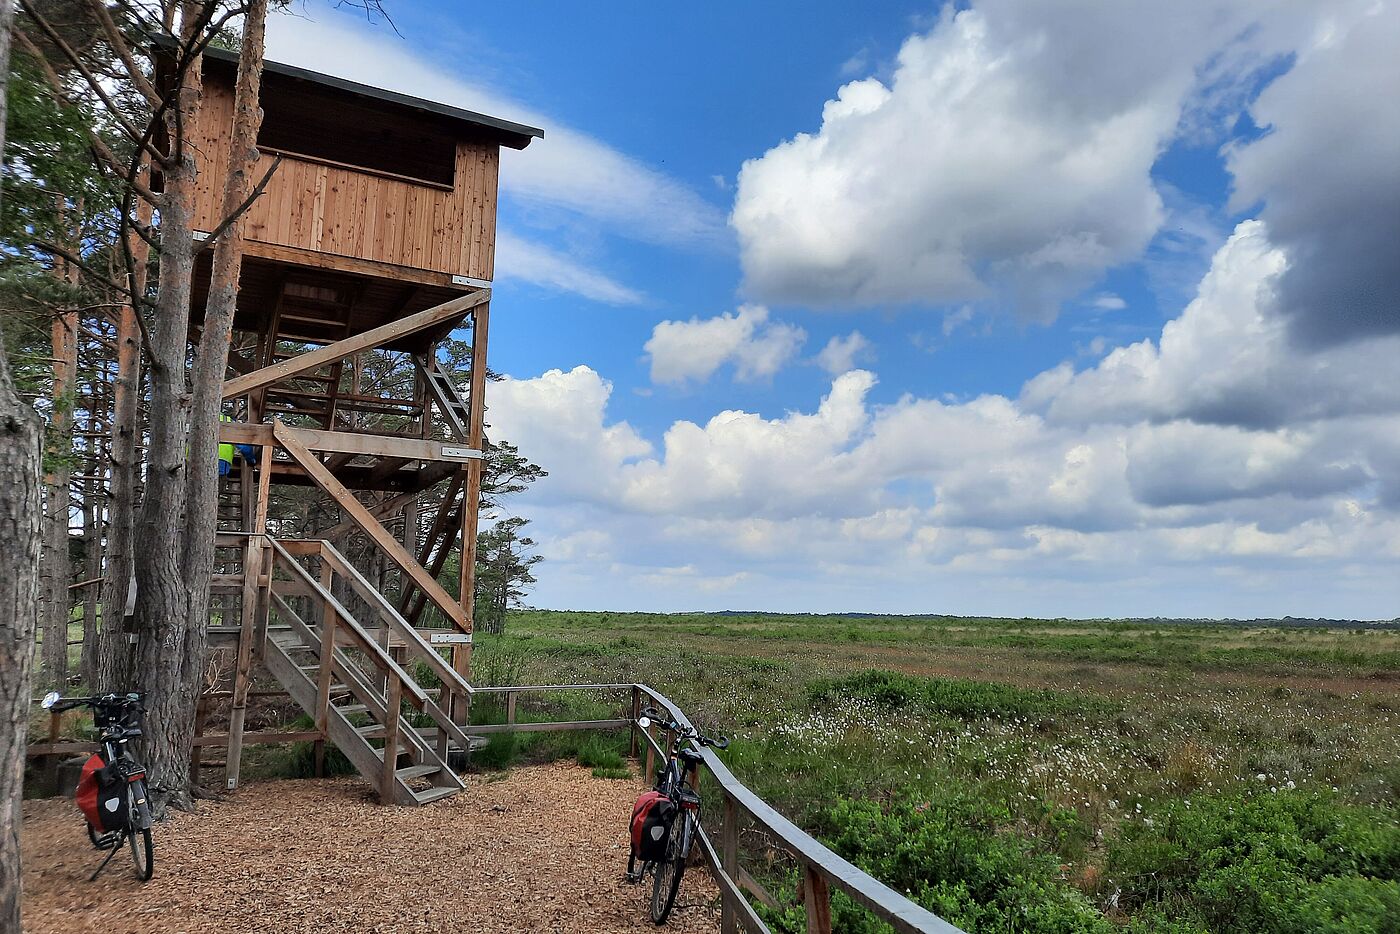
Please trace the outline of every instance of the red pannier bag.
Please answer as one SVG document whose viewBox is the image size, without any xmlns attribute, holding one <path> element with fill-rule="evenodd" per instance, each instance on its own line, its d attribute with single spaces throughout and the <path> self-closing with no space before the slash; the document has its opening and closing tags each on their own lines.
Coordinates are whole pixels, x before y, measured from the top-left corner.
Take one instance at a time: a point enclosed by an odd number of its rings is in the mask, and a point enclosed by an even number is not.
<svg viewBox="0 0 1400 934">
<path fill-rule="evenodd" d="M 664 794 L 654 790 L 643 793 L 635 803 L 630 823 L 632 857 L 648 861 L 656 861 L 665 858 L 666 841 L 676 810 L 675 804 Z"/>
<path fill-rule="evenodd" d="M 93 829 L 99 833 L 126 829 L 128 822 L 128 811 L 125 805 L 124 787 L 125 783 L 117 768 L 104 765 L 101 755 L 93 754 L 83 766 L 76 791 L 76 803 Z"/>
</svg>

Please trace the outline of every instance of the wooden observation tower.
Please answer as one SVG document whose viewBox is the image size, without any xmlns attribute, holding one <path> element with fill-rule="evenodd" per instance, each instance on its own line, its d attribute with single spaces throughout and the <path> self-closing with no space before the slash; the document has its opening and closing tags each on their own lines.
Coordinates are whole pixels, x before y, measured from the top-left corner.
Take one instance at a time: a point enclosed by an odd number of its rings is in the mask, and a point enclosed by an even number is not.
<svg viewBox="0 0 1400 934">
<path fill-rule="evenodd" d="M 482 475 L 484 396 L 500 151 L 525 148 L 542 130 L 268 61 L 263 71 L 259 177 L 276 164 L 264 191 L 248 210 L 221 439 L 241 453 L 227 462 L 219 547 L 223 573 L 212 583 L 216 599 L 226 599 L 223 624 L 210 626 L 211 649 L 237 647 L 229 696 L 228 785 L 236 785 L 249 687 L 261 670 L 271 674 L 316 721 L 317 752 L 330 740 L 391 799 L 407 803 L 451 790 L 462 786 L 445 766 L 451 749 L 469 747 L 466 736 L 478 506 Z M 201 159 L 194 209 L 196 237 L 209 238 L 218 222 L 233 119 L 236 56 L 212 49 L 205 52 L 203 106 L 189 136 Z M 306 486 L 327 496 L 343 520 L 335 532 L 312 536 L 269 517 L 271 487 Z M 411 356 L 415 374 L 412 396 L 386 397 L 364 389 L 362 362 L 370 350 Z M 400 581 L 395 600 L 382 594 L 334 546 L 350 532 L 362 532 Z M 469 371 L 449 372 L 439 358 L 438 343 L 457 330 L 470 329 Z M 213 252 L 204 250 L 196 267 L 190 340 L 198 341 Z M 437 724 L 432 730 L 402 728 L 397 711 L 404 702 L 428 714 Z M 409 674 L 408 660 L 426 662 L 442 686 L 425 690 Z M 456 588 L 438 580 L 453 548 L 461 549 Z M 430 605 L 450 626 L 423 632 L 415 627 Z M 395 536 L 384 522 L 407 509 L 403 534 Z M 435 514 L 416 512 L 423 500 L 438 504 Z"/>
</svg>

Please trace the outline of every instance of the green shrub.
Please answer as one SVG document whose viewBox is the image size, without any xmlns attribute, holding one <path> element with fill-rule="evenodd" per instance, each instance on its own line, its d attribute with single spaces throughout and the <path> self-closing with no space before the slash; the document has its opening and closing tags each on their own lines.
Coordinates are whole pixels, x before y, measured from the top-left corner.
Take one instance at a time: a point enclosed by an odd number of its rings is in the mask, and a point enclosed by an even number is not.
<svg viewBox="0 0 1400 934">
<path fill-rule="evenodd" d="M 471 754 L 471 765 L 477 769 L 498 770 L 508 768 L 515 760 L 517 753 L 517 734 L 511 731 L 490 734 L 486 745 Z"/>
<path fill-rule="evenodd" d="M 1332 796 L 1313 792 L 1283 791 L 1276 793 L 1205 795 L 1165 803 L 1145 820 L 1127 823 L 1108 849 L 1108 869 L 1112 881 L 1121 887 L 1123 907 L 1156 906 L 1182 918 L 1198 920 L 1220 934 L 1266 931 L 1400 931 L 1400 914 L 1393 910 L 1400 893 L 1400 827 L 1395 814 L 1341 804 Z"/>
<path fill-rule="evenodd" d="M 616 746 L 616 742 L 610 742 L 605 738 L 594 734 L 587 738 L 577 752 L 577 761 L 582 767 L 597 769 L 618 770 L 624 768 L 625 763 L 622 755 Z"/>
<path fill-rule="evenodd" d="M 817 832 L 835 852 L 970 934 L 1110 934 L 1113 928 L 1083 894 L 1059 878 L 1059 865 L 1053 856 L 1035 852 L 1029 840 L 998 830 L 1011 816 L 974 797 L 950 793 L 933 800 L 900 799 L 885 805 L 869 800 L 844 800 L 820 813 Z M 875 934 L 889 929 L 840 894 L 832 900 L 835 929 L 854 934 Z M 799 930 L 800 910 L 794 909 L 769 916 L 781 930 Z"/>
<path fill-rule="evenodd" d="M 894 710 L 913 708 L 967 720 L 988 718 L 1003 719 L 1072 712 L 1106 712 L 1118 707 L 1103 698 L 1079 696 L 1048 690 L 1022 688 L 1006 684 L 958 679 L 912 676 L 884 670 L 867 670 L 843 677 L 814 682 L 809 691 L 810 702 L 817 707 L 826 706 L 843 699 L 863 700 L 883 709 Z"/>
</svg>

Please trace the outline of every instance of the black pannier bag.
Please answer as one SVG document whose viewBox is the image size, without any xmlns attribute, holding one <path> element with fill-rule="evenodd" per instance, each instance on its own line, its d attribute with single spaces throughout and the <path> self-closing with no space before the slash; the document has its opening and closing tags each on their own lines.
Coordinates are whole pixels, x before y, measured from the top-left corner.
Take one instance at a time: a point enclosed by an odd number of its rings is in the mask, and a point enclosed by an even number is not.
<svg viewBox="0 0 1400 934">
<path fill-rule="evenodd" d="M 645 861 L 658 861 L 664 859 L 666 854 L 666 841 L 677 812 L 676 805 L 665 795 L 655 791 L 649 791 L 640 796 L 635 804 L 630 825 L 633 858 Z"/>
<path fill-rule="evenodd" d="M 128 778 L 118 764 L 112 764 L 96 771 L 97 787 L 96 809 L 101 822 L 101 829 L 106 832 L 125 830 L 129 829 L 129 809 L 127 803 Z"/>
</svg>

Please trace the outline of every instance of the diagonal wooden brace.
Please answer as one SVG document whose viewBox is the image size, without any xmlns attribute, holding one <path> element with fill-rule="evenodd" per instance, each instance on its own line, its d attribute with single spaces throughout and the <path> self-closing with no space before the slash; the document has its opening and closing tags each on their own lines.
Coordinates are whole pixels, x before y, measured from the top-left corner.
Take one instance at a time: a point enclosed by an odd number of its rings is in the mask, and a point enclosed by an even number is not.
<svg viewBox="0 0 1400 934">
<path fill-rule="evenodd" d="M 371 513 L 320 461 L 296 436 L 295 432 L 279 420 L 273 423 L 273 434 L 276 441 L 307 473 L 318 486 L 334 499 L 359 526 L 412 580 L 454 624 L 461 632 L 470 633 L 471 627 L 463 608 Z"/>
<path fill-rule="evenodd" d="M 226 381 L 223 387 L 223 398 L 229 399 L 344 359 L 365 350 L 379 346 L 461 315 L 488 302 L 491 297 L 491 289 L 482 289 L 315 350 Z"/>
</svg>

